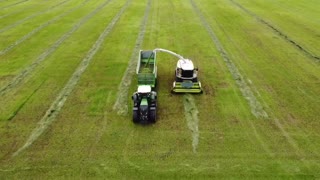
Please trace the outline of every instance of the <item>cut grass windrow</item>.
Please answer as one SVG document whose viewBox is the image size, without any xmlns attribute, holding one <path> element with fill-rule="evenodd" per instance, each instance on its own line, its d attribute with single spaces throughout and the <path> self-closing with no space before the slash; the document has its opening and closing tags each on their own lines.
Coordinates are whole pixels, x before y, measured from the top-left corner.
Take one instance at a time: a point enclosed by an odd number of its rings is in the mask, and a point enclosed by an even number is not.
<svg viewBox="0 0 320 180">
<path fill-rule="evenodd" d="M 112 0 L 108 0 L 106 1 L 84 17 L 67 32 L 50 47 L 37 58 L 32 64 L 27 67 L 20 73 L 11 81 L 6 85 L 2 88 L 0 90 L 0 97 L 4 95 L 23 81 L 25 77 L 29 74 L 43 61 L 52 53 L 68 38 L 78 29 L 86 22 L 97 13 L 111 1 Z"/>
<path fill-rule="evenodd" d="M 89 2 L 89 0 L 85 0 L 83 3 L 65 12 L 42 24 L 27 34 L 23 36 L 23 37 L 11 44 L 7 47 L 4 49 L 0 51 L 0 56 L 5 54 L 9 51 L 17 46 L 21 43 L 25 41 L 27 39 L 49 25 L 57 21 L 63 17 L 78 9 L 83 6 L 87 3 Z"/>
<path fill-rule="evenodd" d="M 185 113 L 185 117 L 187 121 L 187 124 L 189 128 L 192 132 L 192 140 L 193 152 L 196 153 L 199 142 L 199 130 L 198 126 L 199 122 L 198 114 L 199 112 L 195 103 L 194 100 L 193 96 L 189 94 L 187 94 L 183 96 L 183 101 Z"/>
<path fill-rule="evenodd" d="M 24 1 L 20 1 L 6 6 L 2 7 L 0 7 L 0 9 L 4 9 L 18 5 L 25 2 L 30 1 L 28 0 L 22 0 Z"/>
<path fill-rule="evenodd" d="M 310 52 L 306 49 L 303 47 L 298 43 L 291 38 L 286 35 L 286 34 L 282 32 L 278 29 L 263 19 L 256 14 L 252 12 L 240 4 L 234 1 L 235 0 L 230 0 L 233 4 L 242 10 L 246 13 L 253 17 L 258 21 L 265 25 L 271 29 L 275 32 L 282 38 L 286 41 L 291 44 L 305 54 L 309 57 L 310 57 L 316 61 L 316 62 L 320 62 L 320 57 Z"/>
<path fill-rule="evenodd" d="M 130 59 L 129 65 L 128 65 L 121 82 L 118 88 L 118 92 L 116 101 L 113 107 L 113 109 L 117 111 L 117 114 L 122 115 L 124 115 L 128 113 L 128 94 L 129 90 L 135 70 L 137 61 L 136 61 L 138 56 L 139 50 L 143 41 L 146 27 L 151 5 L 151 0 L 149 0 L 147 5 L 146 8 L 143 19 L 140 26 L 140 30 L 135 44 L 135 47 L 131 56 Z"/>
<path fill-rule="evenodd" d="M 199 17 L 200 20 L 208 32 L 213 42 L 217 48 L 220 54 L 226 63 L 227 66 L 229 70 L 236 82 L 239 87 L 241 92 L 243 95 L 247 100 L 250 106 L 252 114 L 257 117 L 268 118 L 268 114 L 265 111 L 261 104 L 257 99 L 251 89 L 247 84 L 243 77 L 236 66 L 233 62 L 229 57 L 228 53 L 226 52 L 217 36 L 214 32 L 213 30 L 206 20 L 202 13 L 194 2 L 195 1 L 191 0 L 190 1 L 194 10 Z"/>
<path fill-rule="evenodd" d="M 80 64 L 69 80 L 65 85 L 58 95 L 54 102 L 52 103 L 50 107 L 46 112 L 46 113 L 38 123 L 38 127 L 35 128 L 24 145 L 15 152 L 12 156 L 14 157 L 27 148 L 43 133 L 54 120 L 59 113 L 63 106 L 65 102 L 79 81 L 81 76 L 86 69 L 90 63 L 94 56 L 100 48 L 108 34 L 109 34 L 122 15 L 130 4 L 132 0 L 128 0 L 126 3 L 112 20 L 106 27 L 99 37 Z M 105 5 L 110 1 L 108 1 L 103 4 Z"/>
<path fill-rule="evenodd" d="M 28 20 L 45 13 L 50 11 L 54 9 L 55 8 L 59 7 L 59 6 L 64 4 L 68 2 L 69 1 L 71 0 L 66 0 L 64 1 L 57 3 L 59 4 L 54 5 L 43 11 L 35 13 L 16 22 L 1 29 L 0 28 L 0 33 L 2 33 L 21 24 Z"/>
</svg>

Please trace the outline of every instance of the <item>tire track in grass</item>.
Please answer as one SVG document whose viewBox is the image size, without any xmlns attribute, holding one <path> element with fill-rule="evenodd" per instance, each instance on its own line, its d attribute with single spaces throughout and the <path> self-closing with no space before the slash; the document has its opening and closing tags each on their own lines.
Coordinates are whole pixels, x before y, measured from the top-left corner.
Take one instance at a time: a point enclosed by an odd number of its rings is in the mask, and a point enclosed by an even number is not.
<svg viewBox="0 0 320 180">
<path fill-rule="evenodd" d="M 29 74 L 43 61 L 51 54 L 68 38 L 86 22 L 93 16 L 97 13 L 111 1 L 112 0 L 106 0 L 103 4 L 99 6 L 94 10 L 88 14 L 84 17 L 66 33 L 59 39 L 49 48 L 38 57 L 32 64 L 27 67 L 20 73 L 11 81 L 6 85 L 2 88 L 0 90 L 0 97 L 4 95 L 8 92 L 10 91 L 23 81 L 28 74 Z"/>
<path fill-rule="evenodd" d="M 316 62 L 320 62 L 320 57 L 316 55 L 315 55 L 306 49 L 298 43 L 292 39 L 275 27 L 260 17 L 256 14 L 252 12 L 240 4 L 234 1 L 235 0 L 230 0 L 230 2 L 242 10 L 246 13 L 255 18 L 256 20 L 265 25 L 271 29 L 275 32 L 283 39 L 298 49 L 309 57 L 310 57 L 316 61 Z"/>
<path fill-rule="evenodd" d="M 41 87 L 45 81 L 44 81 L 31 93 L 32 94 L 28 96 L 22 103 L 13 113 L 7 120 L 7 121 L 11 121 L 19 112 L 24 106 L 31 98 Z"/>
<path fill-rule="evenodd" d="M 105 110 L 101 118 L 102 120 L 102 122 L 100 126 L 99 130 L 97 130 L 95 134 L 96 134 L 96 137 L 94 141 L 91 146 L 90 150 L 89 151 L 89 157 L 91 157 L 93 153 L 94 149 L 94 147 L 98 144 L 101 139 L 101 138 L 107 127 L 107 123 L 108 115 L 109 111 Z M 105 103 L 104 109 L 107 109 L 107 105 L 110 103 L 111 99 L 112 95 L 111 97 L 112 92 L 110 91 L 107 96 L 107 99 Z"/>
<path fill-rule="evenodd" d="M 198 126 L 199 122 L 198 114 L 199 112 L 195 103 L 194 100 L 193 96 L 191 94 L 187 94 L 183 96 L 183 101 L 185 113 L 185 117 L 187 121 L 188 128 L 192 131 L 192 140 L 193 152 L 196 153 L 199 142 L 199 130 Z"/>
<path fill-rule="evenodd" d="M 30 1 L 28 0 L 22 0 L 24 1 L 20 1 L 6 6 L 2 7 L 0 7 L 0 9 L 4 9 L 18 5 L 25 2 Z"/>
<path fill-rule="evenodd" d="M 38 12 L 33 14 L 18 21 L 16 21 L 16 22 L 1 29 L 0 28 L 0 33 L 2 33 L 21 24 L 30 19 L 43 14 L 52 10 L 55 8 L 56 8 L 70 1 L 71 0 L 64 0 L 64 1 L 57 3 L 59 4 L 54 5 L 43 11 Z"/>
<path fill-rule="evenodd" d="M 78 9 L 83 6 L 87 3 L 89 2 L 89 0 L 85 0 L 84 2 L 77 6 L 65 12 L 42 24 L 24 36 L 13 43 L 9 45 L 9 46 L 4 49 L 0 51 L 0 56 L 5 54 L 9 51 L 17 46 L 24 41 L 44 28 L 57 21 L 68 14 Z"/>
<path fill-rule="evenodd" d="M 94 56 L 100 48 L 102 44 L 107 36 L 111 31 L 122 15 L 130 4 L 132 0 L 127 0 L 126 4 L 122 8 L 112 20 L 106 27 L 92 47 L 89 51 L 69 80 L 62 89 L 55 100 L 42 118 L 38 123 L 38 125 L 33 131 L 23 146 L 19 148 L 16 152 L 13 153 L 12 157 L 16 156 L 35 142 L 41 134 L 49 127 L 61 110 L 65 102 L 79 81 L 81 76 L 86 69 L 90 63 Z M 103 6 L 96 9 L 100 9 L 106 5 L 110 1 L 106 1 Z"/>
<path fill-rule="evenodd" d="M 228 53 L 226 52 L 217 36 L 214 32 L 213 30 L 206 20 L 202 13 L 194 2 L 193 0 L 190 0 L 192 6 L 194 10 L 199 17 L 200 21 L 201 21 L 203 26 L 205 27 L 213 42 L 226 64 L 229 70 L 236 82 L 243 96 L 245 97 L 249 104 L 251 109 L 252 114 L 256 117 L 267 118 L 268 118 L 268 115 L 265 111 L 261 104 L 257 99 L 251 89 L 247 84 L 245 80 L 234 63 L 233 62 L 229 57 Z"/>
<path fill-rule="evenodd" d="M 140 170 L 142 169 L 142 167 L 134 163 L 130 160 L 130 155 L 128 155 L 128 147 L 132 147 L 133 146 L 129 146 L 131 141 L 132 141 L 133 137 L 135 137 L 135 135 L 136 129 L 132 129 L 134 130 L 131 130 L 129 134 L 128 135 L 128 136 L 124 145 L 126 146 L 123 149 L 122 154 L 122 158 L 124 162 L 125 163 L 130 166 L 130 167 L 135 169 Z"/>
<path fill-rule="evenodd" d="M 129 65 L 128 65 L 120 84 L 118 88 L 118 92 L 116 101 L 113 107 L 113 110 L 116 110 L 118 115 L 124 115 L 128 113 L 128 100 L 127 102 L 129 90 L 135 70 L 137 65 L 137 61 L 136 61 L 138 56 L 139 50 L 141 47 L 144 37 L 148 18 L 152 2 L 151 0 L 148 0 L 143 19 L 140 26 L 140 30 L 137 38 L 136 41 L 134 49 L 130 58 Z"/>
</svg>

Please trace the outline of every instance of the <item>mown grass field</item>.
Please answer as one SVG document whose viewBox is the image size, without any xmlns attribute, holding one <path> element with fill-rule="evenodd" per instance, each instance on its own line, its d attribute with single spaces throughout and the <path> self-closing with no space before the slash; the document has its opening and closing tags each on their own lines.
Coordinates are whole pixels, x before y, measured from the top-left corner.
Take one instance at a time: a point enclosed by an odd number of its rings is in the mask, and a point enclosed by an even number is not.
<svg viewBox="0 0 320 180">
<path fill-rule="evenodd" d="M 320 179 L 320 41 L 320 4 L 315 0 L 270 0 L 266 1 L 232 0 L 95 0 L 58 0 L 54 1 L 34 0 L 0 0 L 0 175 L 0 179 L 87 178 L 128 179 L 200 179 L 204 178 L 231 179 Z M 191 59 L 199 67 L 204 93 L 200 95 L 172 95 L 170 91 L 174 78 L 173 73 L 176 63 L 175 57 L 162 53 L 158 53 L 158 123 L 146 126 L 132 124 L 131 95 L 136 89 L 135 67 L 139 49 L 153 49 L 158 47 L 171 50 Z"/>
</svg>

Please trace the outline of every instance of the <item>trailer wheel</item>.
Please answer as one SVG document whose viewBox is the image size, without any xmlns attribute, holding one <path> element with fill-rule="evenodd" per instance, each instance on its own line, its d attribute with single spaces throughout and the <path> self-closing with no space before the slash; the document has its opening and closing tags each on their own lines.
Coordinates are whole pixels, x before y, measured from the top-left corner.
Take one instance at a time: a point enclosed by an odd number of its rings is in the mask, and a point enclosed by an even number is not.
<svg viewBox="0 0 320 180">
<path fill-rule="evenodd" d="M 134 123 L 138 123 L 139 121 L 139 115 L 138 110 L 133 110 L 133 121 Z"/>
</svg>

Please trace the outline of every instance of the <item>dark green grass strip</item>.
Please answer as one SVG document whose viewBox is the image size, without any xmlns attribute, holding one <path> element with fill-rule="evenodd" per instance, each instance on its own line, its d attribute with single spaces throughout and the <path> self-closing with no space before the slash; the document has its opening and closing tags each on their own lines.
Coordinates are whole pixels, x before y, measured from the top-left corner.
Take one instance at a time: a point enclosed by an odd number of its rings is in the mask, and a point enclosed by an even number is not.
<svg viewBox="0 0 320 180">
<path fill-rule="evenodd" d="M 35 34 L 44 28 L 57 21 L 68 14 L 78 9 L 83 6 L 87 3 L 89 2 L 89 0 L 85 0 L 83 3 L 65 12 L 42 24 L 27 34 L 25 35 L 21 38 L 17 40 L 4 49 L 0 51 L 0 56 L 6 54 L 6 53 L 14 48 L 29 38 L 33 35 Z"/>
<path fill-rule="evenodd" d="M 59 4 L 54 5 L 43 11 L 35 13 L 16 22 L 1 29 L 0 28 L 0 33 L 2 33 L 21 24 L 25 22 L 30 19 L 45 13 L 51 11 L 51 10 L 60 6 L 66 3 L 71 0 L 67 0 L 63 1 L 58 3 Z"/>
<path fill-rule="evenodd" d="M 313 54 L 307 50 L 298 43 L 291 38 L 286 35 L 286 34 L 282 32 L 278 29 L 269 23 L 265 20 L 260 17 L 256 14 L 250 11 L 246 8 L 233 0 L 230 0 L 233 4 L 248 14 L 253 17 L 258 21 L 265 25 L 271 29 L 275 32 L 283 39 L 298 49 L 309 57 L 310 57 L 316 61 L 316 62 L 320 62 L 320 57 L 316 55 Z"/>
<path fill-rule="evenodd" d="M 0 16 L 0 19 L 2 19 L 9 16 L 16 14 L 17 14 L 26 10 L 26 9 L 30 9 L 28 8 L 24 9 L 22 9 L 15 11 L 13 11 L 4 15 Z"/>
<path fill-rule="evenodd" d="M 27 67 L 20 73 L 11 81 L 6 85 L 2 88 L 0 90 L 0 97 L 5 95 L 8 92 L 14 88 L 23 81 L 26 77 L 28 75 L 43 61 L 51 54 L 68 38 L 78 29 L 86 22 L 98 12 L 112 0 L 108 0 L 100 6 L 84 17 L 66 33 L 59 39 L 50 47 L 37 58 L 32 64 Z"/>
</svg>

